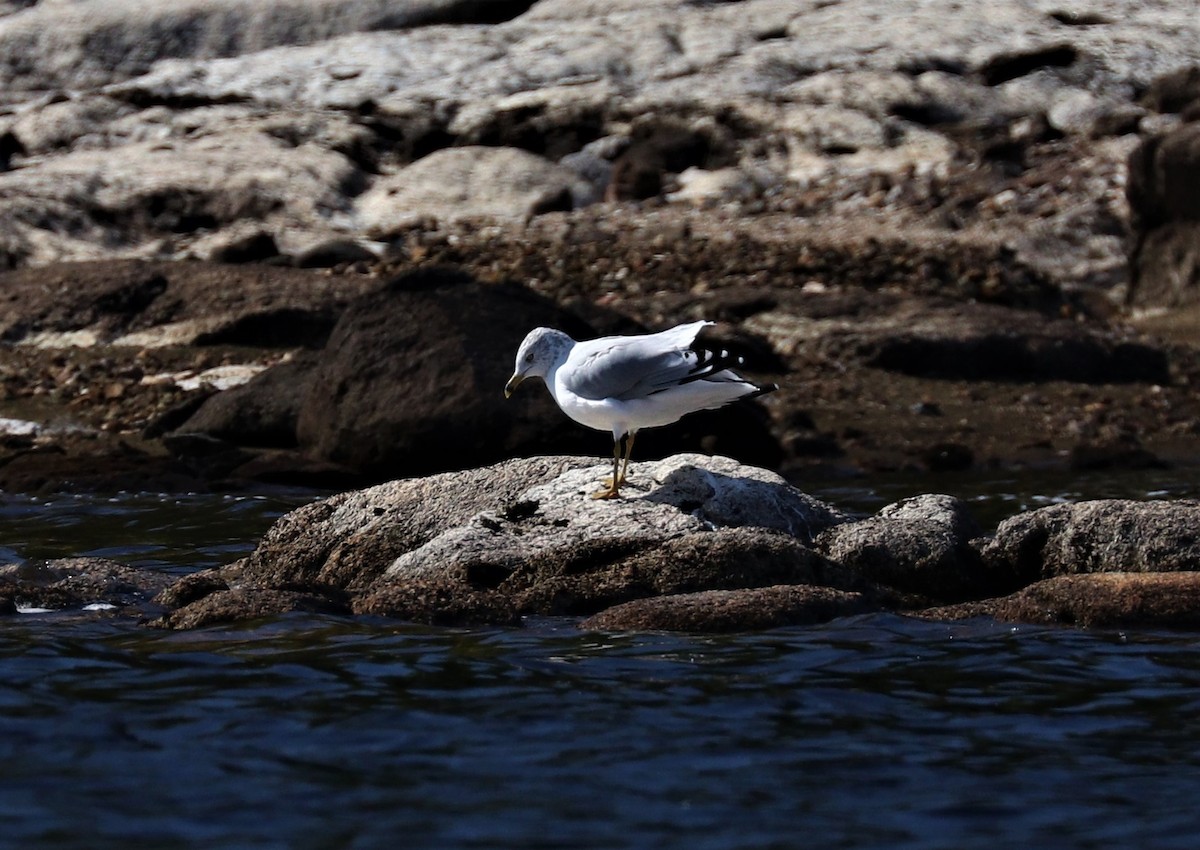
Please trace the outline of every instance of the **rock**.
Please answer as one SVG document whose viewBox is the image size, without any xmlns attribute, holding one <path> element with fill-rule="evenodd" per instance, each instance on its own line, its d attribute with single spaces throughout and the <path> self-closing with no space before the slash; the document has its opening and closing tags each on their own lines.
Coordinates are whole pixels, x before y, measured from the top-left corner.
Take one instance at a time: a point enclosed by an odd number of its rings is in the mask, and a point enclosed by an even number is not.
<svg viewBox="0 0 1200 850">
<path fill-rule="evenodd" d="M 241 226 L 251 219 L 278 233 L 294 230 L 316 233 L 329 231 L 329 211 L 349 208 L 346 192 L 362 182 L 357 165 L 340 151 L 315 144 L 292 144 L 274 134 L 270 123 L 255 125 L 245 121 L 180 141 L 169 138 L 121 144 L 119 152 L 81 147 L 56 155 L 34 168 L 14 170 L 0 175 L 4 188 L 0 209 L 11 222 L 8 238 L 24 246 L 33 262 L 40 264 L 65 259 L 96 258 L 95 245 L 121 246 L 125 252 L 145 257 L 188 251 L 189 243 L 216 229 Z"/>
<path fill-rule="evenodd" d="M 143 606 L 170 582 L 170 576 L 164 573 L 135 568 L 103 558 L 78 557 L 36 561 L 0 567 L 0 597 L 13 600 L 16 606 L 55 610 L 79 609 L 90 606 L 107 609 Z"/>
<path fill-rule="evenodd" d="M 295 612 L 330 614 L 347 614 L 349 609 L 326 594 L 311 594 L 293 591 L 256 588 L 238 588 L 216 591 L 189 603 L 165 616 L 159 625 L 174 629 L 192 629 L 225 623 L 259 619 Z"/>
<path fill-rule="evenodd" d="M 294 260 L 294 265 L 299 268 L 330 268 L 345 264 L 368 263 L 376 259 L 376 254 L 366 247 L 353 240 L 343 239 L 331 239 L 311 246 L 298 253 Z"/>
<path fill-rule="evenodd" d="M 263 586 L 331 587 L 359 592 L 372 585 L 402 554 L 419 547 L 484 510 L 519 504 L 521 494 L 530 487 L 554 479 L 565 470 L 593 465 L 590 459 L 557 457 L 508 462 L 492 467 L 389 482 L 363 490 L 339 494 L 290 512 L 274 524 L 245 563 L 244 581 Z"/>
<path fill-rule="evenodd" d="M 949 601 L 986 596 L 1014 588 L 998 586 L 997 577 L 989 573 L 971 541 L 982 533 L 962 501 L 948 495 L 922 495 L 886 506 L 873 517 L 832 527 L 817 537 L 816 546 L 825 556 L 872 583 L 926 598 Z"/>
<path fill-rule="evenodd" d="M 235 264 L 260 262 L 278 257 L 280 253 L 274 237 L 269 233 L 257 229 L 247 234 L 240 235 L 210 249 L 207 258 L 210 262 Z"/>
<path fill-rule="evenodd" d="M 1160 572 L 1200 570 L 1200 539 L 1195 532 L 1200 522 L 1200 501 L 1166 501 L 1099 500 L 1055 505 L 1019 514 L 1000 523 L 993 538 L 982 548 L 982 557 L 997 574 L 1009 574 L 1020 585 L 1061 575 L 1119 572 Z"/>
<path fill-rule="evenodd" d="M 1200 572 L 1181 572 L 1131 573 L 1118 572 L 1088 575 L 1065 575 L 1040 581 L 1010 596 L 994 600 L 917 612 L 918 616 L 943 620 L 988 616 L 1007 622 L 1075 626 L 1091 628 L 1161 628 L 1200 629 Z"/>
<path fill-rule="evenodd" d="M 212 594 L 230 589 L 228 574 L 229 570 L 208 569 L 192 573 L 174 581 L 160 592 L 154 601 L 168 609 L 177 609 Z"/>
<path fill-rule="evenodd" d="M 863 584 L 854 574 L 816 554 L 807 544 L 816 534 L 846 517 L 786 485 L 778 476 L 722 458 L 682 454 L 663 461 L 635 464 L 623 500 L 597 501 L 589 497 L 608 465 L 572 457 L 509 461 L 493 467 L 394 482 L 302 507 L 280 519 L 240 568 L 239 587 L 350 594 L 354 611 L 429 622 L 514 622 L 525 614 L 588 614 L 637 597 L 713 589 L 811 583 L 848 588 Z"/>
<path fill-rule="evenodd" d="M 812 625 L 873 610 L 873 606 L 862 594 L 806 585 L 777 585 L 772 587 L 732 590 L 717 590 L 640 599 L 615 606 L 583 620 L 579 625 L 581 629 L 599 631 L 686 631 L 707 633 L 753 631 L 790 626 Z"/>
<path fill-rule="evenodd" d="M 356 470 L 376 479 L 428 473 L 495 462 L 503 458 L 549 452 L 609 452 L 612 437 L 580 427 L 559 411 L 543 388 L 532 385 L 507 402 L 501 391 L 512 371 L 512 358 L 527 331 L 538 326 L 558 327 L 579 339 L 594 336 L 584 323 L 546 299 L 515 285 L 483 285 L 454 270 L 433 268 L 403 276 L 352 306 L 342 317 L 308 382 L 301 404 L 297 430 L 301 447 L 314 456 Z M 778 446 L 753 406 L 743 405 L 690 417 L 673 426 L 646 433 L 638 457 L 702 447 L 762 463 L 778 457 Z"/>
<path fill-rule="evenodd" d="M 263 266 L 234 266 L 218 264 L 127 261 L 96 261 L 0 273 L 0 288 L 10 296 L 0 305 L 0 339 L 46 346 L 108 343 L 119 346 L 144 347 L 226 344 L 238 345 L 320 347 L 347 301 L 367 287 L 368 283 L 352 278 L 335 281 L 311 272 Z"/>
<path fill-rule="evenodd" d="M 1200 225 L 1200 201 L 1189 188 L 1200 181 L 1200 123 L 1193 122 L 1162 134 L 1145 138 L 1129 157 L 1126 192 L 1131 207 L 1135 237 L 1130 258 L 1129 303 L 1138 308 L 1189 308 L 1200 303 Z"/>
<path fill-rule="evenodd" d="M 1141 226 L 1149 228 L 1171 221 L 1185 221 L 1200 222 L 1200 199 L 1187 188 L 1197 180 L 1200 173 L 1200 123 L 1188 123 L 1164 135 L 1147 138 L 1130 156 L 1127 192 L 1130 205 Z"/>
<path fill-rule="evenodd" d="M 148 70 L 156 61 L 169 58 L 203 58 L 256 52 L 283 45 L 313 43 L 345 33 L 445 23 L 494 23 L 522 12 L 530 2 L 480 3 L 476 0 L 417 0 L 398 6 L 371 0 L 183 0 L 163 6 L 149 6 L 136 0 L 86 0 L 73 3 L 40 3 L 5 18 L 0 27 L 0 78 L 6 89 L 80 89 L 135 76 Z M 42 60 L 30 66 L 33 55 Z"/>
<path fill-rule="evenodd" d="M 1181 113 L 1200 102 L 1200 64 L 1180 68 L 1152 80 L 1140 98 L 1140 103 L 1147 108 L 1164 113 Z"/>
<path fill-rule="evenodd" d="M 587 190 L 573 171 L 520 149 L 468 146 L 437 151 L 404 168 L 396 174 L 379 180 L 356 201 L 357 216 L 362 227 L 369 232 L 382 235 L 427 217 L 451 220 L 455 218 L 525 218 L 554 210 L 571 210 L 574 196 L 586 194 Z"/>
<path fill-rule="evenodd" d="M 1169 383 L 1169 361 L 1162 348 L 1120 330 L 1092 328 L 1064 320 L 987 304 L 967 304 L 930 298 L 897 298 L 879 294 L 868 299 L 859 294 L 817 293 L 749 318 L 744 327 L 767 338 L 779 352 L 817 351 L 834 362 L 852 362 L 909 375 L 964 380 L 1114 382 Z"/>
<path fill-rule="evenodd" d="M 297 445 L 296 429 L 301 401 L 307 391 L 317 357 L 314 353 L 306 352 L 259 373 L 247 383 L 209 396 L 196 411 L 175 429 L 176 434 L 201 433 L 241 446 L 272 447 L 293 447 Z"/>
</svg>

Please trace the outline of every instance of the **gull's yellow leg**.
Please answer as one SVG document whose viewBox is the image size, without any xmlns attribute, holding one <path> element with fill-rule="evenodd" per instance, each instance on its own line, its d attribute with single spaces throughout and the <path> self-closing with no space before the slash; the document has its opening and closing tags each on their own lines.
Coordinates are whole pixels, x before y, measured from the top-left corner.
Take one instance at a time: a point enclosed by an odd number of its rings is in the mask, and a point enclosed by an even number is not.
<svg viewBox="0 0 1200 850">
<path fill-rule="evenodd" d="M 610 499 L 619 497 L 619 478 L 618 474 L 621 457 L 621 443 L 619 439 L 614 442 L 613 477 L 602 482 L 605 488 L 592 494 L 592 499 Z"/>
<path fill-rule="evenodd" d="M 620 476 L 618 481 L 619 485 L 625 485 L 629 462 L 632 452 L 636 431 L 630 431 L 627 436 L 627 440 L 623 464 L 620 472 Z"/>
</svg>

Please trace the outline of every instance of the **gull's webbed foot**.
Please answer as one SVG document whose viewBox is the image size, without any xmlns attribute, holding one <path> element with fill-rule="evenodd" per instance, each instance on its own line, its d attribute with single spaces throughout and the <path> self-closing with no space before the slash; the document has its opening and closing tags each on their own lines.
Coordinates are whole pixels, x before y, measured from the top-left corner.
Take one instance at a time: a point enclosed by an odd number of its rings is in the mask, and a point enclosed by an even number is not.
<svg viewBox="0 0 1200 850">
<path fill-rule="evenodd" d="M 619 491 L 618 486 L 613 486 L 610 478 L 601 483 L 606 488 L 591 494 L 591 498 L 598 500 L 605 499 L 603 500 L 619 498 Z"/>
</svg>

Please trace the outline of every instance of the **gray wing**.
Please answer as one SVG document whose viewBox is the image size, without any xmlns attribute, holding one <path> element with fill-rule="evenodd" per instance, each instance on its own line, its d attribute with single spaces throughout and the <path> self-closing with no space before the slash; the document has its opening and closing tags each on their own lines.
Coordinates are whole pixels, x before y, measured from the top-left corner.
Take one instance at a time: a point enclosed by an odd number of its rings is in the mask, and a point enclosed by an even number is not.
<svg viewBox="0 0 1200 850">
<path fill-rule="evenodd" d="M 704 323 L 695 323 L 654 335 L 604 338 L 577 344 L 559 376 L 568 390 L 578 396 L 596 400 L 608 398 L 623 400 L 645 397 L 669 388 L 697 380 L 737 380 L 737 376 L 722 371 L 736 361 L 726 352 L 713 351 L 695 344 L 695 337 Z"/>
</svg>

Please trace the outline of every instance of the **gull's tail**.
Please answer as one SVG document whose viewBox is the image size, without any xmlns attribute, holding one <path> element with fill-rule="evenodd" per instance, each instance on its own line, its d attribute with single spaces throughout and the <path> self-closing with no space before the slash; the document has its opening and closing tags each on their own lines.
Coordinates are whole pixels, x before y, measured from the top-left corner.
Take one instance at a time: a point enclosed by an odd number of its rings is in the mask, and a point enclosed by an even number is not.
<svg viewBox="0 0 1200 850">
<path fill-rule="evenodd" d="M 686 377 L 678 383 L 683 384 L 698 381 L 730 382 L 743 384 L 748 391 L 737 398 L 754 398 L 778 390 L 778 385 L 774 383 L 760 383 L 748 380 L 732 370 L 746 365 L 744 356 L 724 348 L 716 347 L 696 339 L 692 343 L 689 348 L 696 357 L 696 362 Z"/>
</svg>

